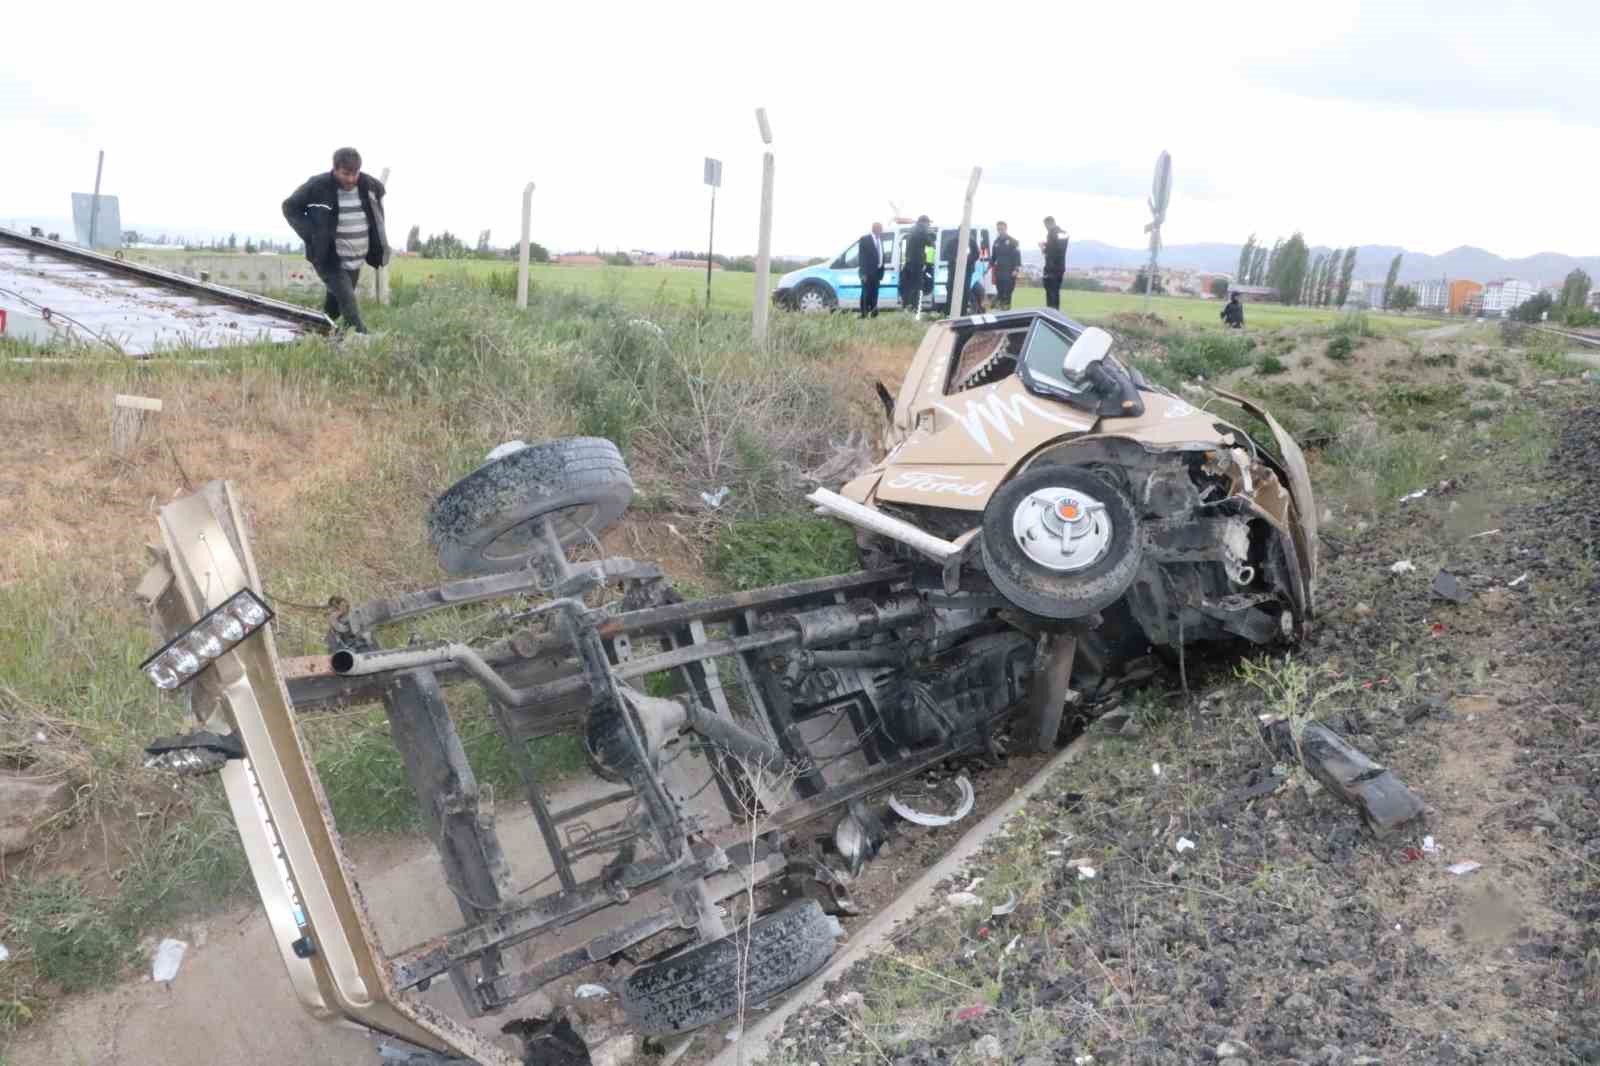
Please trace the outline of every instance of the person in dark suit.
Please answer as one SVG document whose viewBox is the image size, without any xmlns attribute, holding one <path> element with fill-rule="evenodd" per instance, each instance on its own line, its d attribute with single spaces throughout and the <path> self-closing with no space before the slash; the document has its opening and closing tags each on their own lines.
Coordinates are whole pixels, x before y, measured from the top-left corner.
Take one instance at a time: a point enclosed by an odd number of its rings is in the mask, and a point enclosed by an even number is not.
<svg viewBox="0 0 1600 1066">
<path fill-rule="evenodd" d="M 883 229 L 881 223 L 873 222 L 870 232 L 861 237 L 858 243 L 858 273 L 861 284 L 861 292 L 859 313 L 861 318 L 877 317 L 879 286 L 885 271 L 882 250 L 882 239 Z"/>
<path fill-rule="evenodd" d="M 902 308 L 921 315 L 924 294 L 931 291 L 931 276 L 928 270 L 927 259 L 934 237 L 931 228 L 931 221 L 927 215 L 921 215 L 912 228 L 905 233 L 902 240 L 899 291 Z"/>
</svg>

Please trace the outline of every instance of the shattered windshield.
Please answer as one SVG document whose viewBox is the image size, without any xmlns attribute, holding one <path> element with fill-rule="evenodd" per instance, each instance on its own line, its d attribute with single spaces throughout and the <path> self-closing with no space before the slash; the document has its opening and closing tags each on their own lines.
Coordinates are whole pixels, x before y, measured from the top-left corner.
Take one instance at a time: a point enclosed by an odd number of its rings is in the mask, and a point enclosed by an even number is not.
<svg viewBox="0 0 1600 1066">
<path fill-rule="evenodd" d="M 1056 327 L 1041 317 L 1035 321 L 1030 329 L 1024 346 L 1022 361 L 1028 377 L 1045 385 L 1073 392 L 1082 391 L 1083 385 L 1070 385 L 1062 376 L 1062 369 L 1067 355 L 1076 337 Z"/>
</svg>

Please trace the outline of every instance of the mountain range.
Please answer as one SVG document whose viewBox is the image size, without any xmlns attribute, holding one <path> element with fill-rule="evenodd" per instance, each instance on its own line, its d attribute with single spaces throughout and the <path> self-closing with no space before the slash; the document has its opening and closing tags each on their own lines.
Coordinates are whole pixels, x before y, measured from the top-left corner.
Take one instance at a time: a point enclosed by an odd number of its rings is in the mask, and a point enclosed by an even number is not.
<svg viewBox="0 0 1600 1066">
<path fill-rule="evenodd" d="M 1468 279 L 1484 282 L 1512 277 L 1535 285 L 1559 284 L 1573 268 L 1582 268 L 1593 277 L 1600 277 L 1600 256 L 1577 257 L 1549 251 L 1522 258 L 1506 258 L 1476 247 L 1462 246 L 1437 255 L 1409 251 L 1395 246 L 1365 245 L 1358 248 L 1355 278 L 1382 281 L 1395 254 L 1403 253 L 1400 280 L 1409 282 L 1439 278 Z M 1231 274 L 1236 270 L 1242 245 L 1221 243 L 1170 244 L 1161 250 L 1160 263 L 1167 266 Z M 1138 268 L 1148 262 L 1148 249 L 1123 248 L 1090 239 L 1071 241 L 1068 256 L 1068 267 Z M 1043 263 L 1037 249 L 1024 252 L 1024 261 L 1037 266 Z M 1334 250 L 1323 246 L 1314 246 L 1312 256 Z"/>
</svg>

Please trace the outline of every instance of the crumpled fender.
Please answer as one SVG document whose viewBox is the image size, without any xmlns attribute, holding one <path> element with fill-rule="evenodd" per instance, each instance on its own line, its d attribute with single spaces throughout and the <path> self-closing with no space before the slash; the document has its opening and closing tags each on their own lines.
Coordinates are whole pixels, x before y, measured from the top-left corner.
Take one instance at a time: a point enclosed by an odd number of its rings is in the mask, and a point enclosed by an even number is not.
<svg viewBox="0 0 1600 1066">
<path fill-rule="evenodd" d="M 1270 413 L 1252 400 L 1213 386 L 1212 391 L 1265 422 L 1274 436 L 1288 474 L 1290 495 L 1294 503 L 1296 547 L 1306 582 L 1308 601 L 1314 604 L 1314 588 L 1317 566 L 1318 514 L 1308 468 L 1302 449 L 1292 437 Z"/>
</svg>

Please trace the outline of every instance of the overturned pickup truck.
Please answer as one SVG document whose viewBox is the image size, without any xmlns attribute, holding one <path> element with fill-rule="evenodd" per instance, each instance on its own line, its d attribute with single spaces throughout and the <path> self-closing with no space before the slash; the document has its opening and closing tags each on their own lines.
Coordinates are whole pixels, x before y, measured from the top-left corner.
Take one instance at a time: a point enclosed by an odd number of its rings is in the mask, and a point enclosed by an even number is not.
<svg viewBox="0 0 1600 1066">
<path fill-rule="evenodd" d="M 1267 424 L 1276 453 L 1218 417 L 1150 385 L 1110 354 L 1111 337 L 1046 310 L 954 319 L 931 326 L 896 397 L 880 387 L 889 425 L 885 460 L 836 492 L 818 488 L 810 502 L 856 528 L 863 570 L 686 603 L 652 563 L 603 555 L 597 535 L 622 515 L 634 488 L 616 447 L 592 438 L 537 443 L 492 460 L 444 492 L 426 516 L 440 562 L 456 581 L 340 609 L 332 620 L 328 656 L 281 660 L 235 491 L 219 482 L 161 509 L 163 552 L 140 588 L 167 642 L 143 667 L 157 686 L 188 693 L 197 728 L 148 747 L 152 767 L 220 774 L 296 995 L 318 1017 L 363 1025 L 413 1049 L 418 1061 L 541 1062 L 572 1029 L 517 1015 L 517 1003 L 544 985 L 588 970 L 614 985 L 630 1022 L 641 1033 L 672 1034 L 721 1020 L 790 988 L 821 968 L 835 946 L 831 913 L 849 907 L 845 884 L 883 841 L 871 797 L 951 757 L 1053 748 L 1068 705 L 1090 706 L 1193 643 L 1263 645 L 1299 640 L 1312 620 L 1316 554 L 1315 504 L 1301 451 L 1266 412 L 1232 398 Z M 315 709 L 364 700 L 383 704 L 461 919 L 454 931 L 402 945 L 381 945 L 296 720 Z M 464 683 L 480 687 L 521 768 L 542 859 L 514 870 L 467 759 L 445 693 Z M 498 628 L 469 643 L 381 645 L 380 634 L 430 613 L 503 599 Z M 557 802 L 538 774 L 528 746 L 559 731 L 581 735 L 595 782 L 579 799 Z"/>
</svg>

